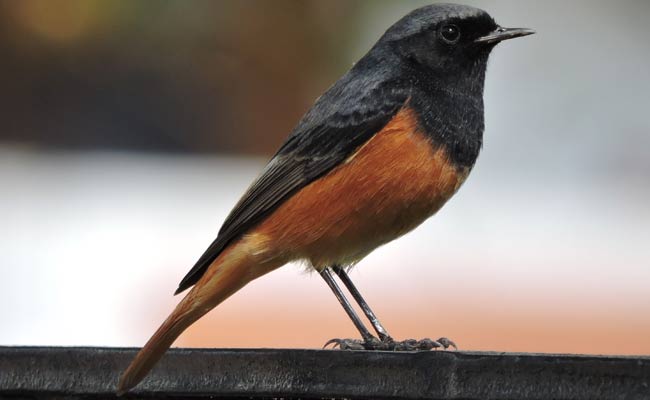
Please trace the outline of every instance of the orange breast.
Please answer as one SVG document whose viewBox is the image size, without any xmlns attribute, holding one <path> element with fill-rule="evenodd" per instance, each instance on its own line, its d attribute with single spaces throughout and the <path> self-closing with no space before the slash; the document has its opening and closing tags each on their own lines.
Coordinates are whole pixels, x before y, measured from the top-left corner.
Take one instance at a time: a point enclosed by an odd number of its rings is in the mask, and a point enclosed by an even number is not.
<svg viewBox="0 0 650 400">
<path fill-rule="evenodd" d="M 258 226 L 249 236 L 264 242 L 266 251 L 285 260 L 306 259 L 318 269 L 334 263 L 349 264 L 357 261 L 377 247 L 400 236 L 414 228 L 438 210 L 459 188 L 469 171 L 458 171 L 449 161 L 444 149 L 435 147 L 418 129 L 416 120 L 410 109 L 404 108 L 386 126 L 342 164 L 325 176 L 313 182 L 295 194 Z"/>
</svg>

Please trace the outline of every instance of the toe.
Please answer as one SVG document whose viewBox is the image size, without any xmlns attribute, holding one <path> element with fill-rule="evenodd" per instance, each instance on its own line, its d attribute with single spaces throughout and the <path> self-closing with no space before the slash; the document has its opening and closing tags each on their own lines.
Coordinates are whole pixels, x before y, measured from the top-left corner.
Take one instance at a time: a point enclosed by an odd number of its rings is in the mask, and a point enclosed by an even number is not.
<svg viewBox="0 0 650 400">
<path fill-rule="evenodd" d="M 447 348 L 452 347 L 456 350 L 458 350 L 458 348 L 456 344 L 451 340 L 445 337 L 442 337 L 437 340 L 437 342 L 445 349 L 449 349 Z"/>
<path fill-rule="evenodd" d="M 444 345 L 438 341 L 435 341 L 429 338 L 424 338 L 418 342 L 418 349 L 421 350 L 430 350 L 442 347 L 444 347 Z"/>
</svg>

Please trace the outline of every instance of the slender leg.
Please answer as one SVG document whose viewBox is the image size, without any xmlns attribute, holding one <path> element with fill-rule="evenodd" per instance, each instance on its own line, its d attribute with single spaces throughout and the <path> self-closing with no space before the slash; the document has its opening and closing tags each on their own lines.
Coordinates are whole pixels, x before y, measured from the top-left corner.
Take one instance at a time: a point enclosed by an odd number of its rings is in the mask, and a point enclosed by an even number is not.
<svg viewBox="0 0 650 400">
<path fill-rule="evenodd" d="M 355 286 L 343 268 L 335 264 L 332 269 L 339 277 L 361 308 L 364 313 L 371 323 L 373 327 L 382 341 L 391 341 L 393 340 L 387 331 L 380 322 L 359 291 Z"/>
<path fill-rule="evenodd" d="M 397 342 L 393 340 L 386 330 L 381 324 L 376 316 L 344 270 L 338 265 L 323 269 L 320 274 L 334 293 L 348 315 L 361 334 L 363 340 L 353 339 L 332 339 L 325 344 L 326 347 L 331 344 L 343 350 L 382 350 L 405 351 L 418 351 L 452 347 L 457 348 L 454 342 L 447 338 L 443 337 L 437 340 L 432 340 L 428 338 L 420 340 L 410 339 Z M 335 281 L 331 273 L 331 269 L 336 273 L 362 309 L 364 313 L 369 320 L 379 336 L 379 340 L 370 333 L 361 320 Z"/>
<path fill-rule="evenodd" d="M 376 341 L 376 339 L 365 326 L 335 281 L 328 267 L 322 270 L 320 274 L 329 286 L 360 333 L 365 342 L 371 342 Z"/>
</svg>

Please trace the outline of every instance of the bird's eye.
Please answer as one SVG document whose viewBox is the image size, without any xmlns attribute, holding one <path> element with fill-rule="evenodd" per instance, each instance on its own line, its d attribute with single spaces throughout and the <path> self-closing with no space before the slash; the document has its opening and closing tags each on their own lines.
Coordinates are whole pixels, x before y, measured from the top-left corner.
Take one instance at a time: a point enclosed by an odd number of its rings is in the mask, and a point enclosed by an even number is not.
<svg viewBox="0 0 650 400">
<path fill-rule="evenodd" d="M 460 31 L 457 25 L 450 24 L 445 24 L 440 29 L 440 34 L 443 40 L 451 44 L 455 43 L 459 40 L 460 36 Z"/>
</svg>

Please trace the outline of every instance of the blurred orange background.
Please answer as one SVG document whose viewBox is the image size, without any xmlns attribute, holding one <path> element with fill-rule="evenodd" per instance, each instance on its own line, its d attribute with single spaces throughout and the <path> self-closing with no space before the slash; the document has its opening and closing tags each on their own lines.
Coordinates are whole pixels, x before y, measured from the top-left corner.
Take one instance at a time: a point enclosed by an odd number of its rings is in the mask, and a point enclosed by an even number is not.
<svg viewBox="0 0 650 400">
<path fill-rule="evenodd" d="M 388 26 L 425 1 L 197 1 L 133 2 L 125 0 L 25 0 L 0 3 L 0 202 L 0 345 L 142 345 L 179 300 L 170 294 L 216 234 L 225 216 L 311 103 L 369 49 Z M 620 354 L 650 354 L 650 123 L 646 115 L 650 90 L 648 2 L 560 1 L 534 2 L 476 0 L 465 2 L 487 10 L 502 25 L 535 28 L 538 35 L 500 45 L 492 55 L 487 77 L 485 147 L 468 182 L 439 214 L 408 235 L 375 251 L 355 268 L 350 276 L 395 338 L 450 337 L 466 350 Z M 254 281 L 190 328 L 175 345 L 209 347 L 320 347 L 331 337 L 357 337 L 355 329 L 320 277 L 292 264 Z"/>
</svg>

